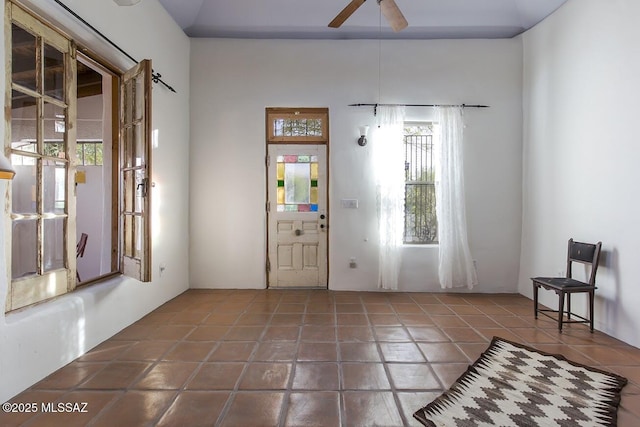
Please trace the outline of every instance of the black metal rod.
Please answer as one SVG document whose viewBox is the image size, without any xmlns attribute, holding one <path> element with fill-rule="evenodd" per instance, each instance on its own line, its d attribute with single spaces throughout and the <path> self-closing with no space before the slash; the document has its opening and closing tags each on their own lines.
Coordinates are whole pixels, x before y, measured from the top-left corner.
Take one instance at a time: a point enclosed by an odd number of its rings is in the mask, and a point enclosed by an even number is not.
<svg viewBox="0 0 640 427">
<path fill-rule="evenodd" d="M 92 30 L 129 59 L 137 64 L 140 61 L 138 61 L 121 48 L 114 42 L 88 22 L 67 6 L 59 0 L 53 0 L 74 17 Z M 163 84 L 166 88 L 175 93 L 176 93 L 175 89 L 173 88 L 161 79 L 161 74 L 155 73 L 152 69 L 152 81 L 155 83 L 159 83 Z"/>
<path fill-rule="evenodd" d="M 370 106 L 374 107 L 374 116 L 377 116 L 377 110 L 379 106 L 397 106 L 420 107 L 451 107 L 474 108 L 486 108 L 490 107 L 486 105 L 470 104 L 399 104 L 377 103 L 360 103 L 356 104 L 349 104 L 349 106 L 354 106 L 358 107 L 363 106 Z"/>
<path fill-rule="evenodd" d="M 396 106 L 419 107 L 451 107 L 474 108 L 489 108 L 489 105 L 467 104 L 399 104 L 377 103 L 360 103 L 356 104 L 349 104 L 349 106 L 354 106 L 358 107 L 363 106 L 371 106 L 375 107 L 380 106 Z"/>
</svg>

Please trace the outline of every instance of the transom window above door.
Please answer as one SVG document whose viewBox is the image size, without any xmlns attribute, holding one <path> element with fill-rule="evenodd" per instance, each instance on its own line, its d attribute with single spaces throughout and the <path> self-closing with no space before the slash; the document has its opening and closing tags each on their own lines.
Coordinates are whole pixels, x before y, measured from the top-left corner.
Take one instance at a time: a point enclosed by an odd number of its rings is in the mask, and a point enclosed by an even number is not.
<svg viewBox="0 0 640 427">
<path fill-rule="evenodd" d="M 267 108 L 267 143 L 285 143 L 289 142 L 302 143 L 326 143 L 328 140 L 328 117 L 327 110 L 322 108 Z"/>
</svg>

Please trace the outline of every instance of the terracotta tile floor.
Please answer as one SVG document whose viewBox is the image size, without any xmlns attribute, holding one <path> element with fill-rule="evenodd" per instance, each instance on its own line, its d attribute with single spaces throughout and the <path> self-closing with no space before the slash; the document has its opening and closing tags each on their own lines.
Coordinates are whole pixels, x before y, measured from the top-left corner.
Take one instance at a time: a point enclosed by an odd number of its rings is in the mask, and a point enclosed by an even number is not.
<svg viewBox="0 0 640 427">
<path fill-rule="evenodd" d="M 560 335 L 553 320 L 532 318 L 532 302 L 520 295 L 470 295 L 411 293 L 341 292 L 314 290 L 189 290 L 14 398 L 11 402 L 87 402 L 86 413 L 0 414 L 0 426 L 131 426 L 150 425 L 173 426 L 385 426 L 418 425 L 411 414 L 440 394 L 485 350 L 494 334 L 550 352 L 563 354 L 571 360 L 619 373 L 631 381 L 624 389 L 618 426 L 640 426 L 640 351 L 597 331 L 591 335 L 585 325 L 571 325 Z"/>
</svg>

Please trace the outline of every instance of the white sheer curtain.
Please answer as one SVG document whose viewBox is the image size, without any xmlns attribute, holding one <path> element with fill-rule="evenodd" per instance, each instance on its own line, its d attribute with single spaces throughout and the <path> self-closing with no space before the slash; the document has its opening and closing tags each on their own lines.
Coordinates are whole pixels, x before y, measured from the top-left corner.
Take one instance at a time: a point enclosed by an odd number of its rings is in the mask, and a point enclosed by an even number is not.
<svg viewBox="0 0 640 427">
<path fill-rule="evenodd" d="M 403 131 L 405 112 L 404 107 L 392 106 L 377 106 L 378 127 L 375 131 L 373 143 L 374 151 L 374 165 L 378 195 L 379 245 L 379 287 L 386 289 L 397 289 L 400 263 L 400 252 L 403 239 L 404 215 L 404 154 Z"/>
<path fill-rule="evenodd" d="M 470 289 L 477 284 L 477 277 L 468 243 L 465 204 L 464 177 L 462 145 L 463 141 L 463 125 L 462 108 L 458 107 L 437 107 L 437 118 L 439 125 L 439 161 L 436 188 L 437 212 L 439 235 L 439 279 L 442 288 L 449 288 L 466 286 Z"/>
</svg>

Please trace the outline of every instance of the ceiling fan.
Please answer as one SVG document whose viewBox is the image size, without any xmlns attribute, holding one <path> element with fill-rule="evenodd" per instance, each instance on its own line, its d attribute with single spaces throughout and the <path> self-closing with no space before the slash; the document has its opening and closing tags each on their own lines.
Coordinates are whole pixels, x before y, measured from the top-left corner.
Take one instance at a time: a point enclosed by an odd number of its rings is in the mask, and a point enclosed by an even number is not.
<svg viewBox="0 0 640 427">
<path fill-rule="evenodd" d="M 408 26 L 408 23 L 398 7 L 395 0 L 377 0 L 383 14 L 389 23 L 392 29 L 396 32 L 400 31 Z M 332 28 L 338 28 L 367 0 L 350 0 L 352 1 L 327 25 Z"/>
</svg>

